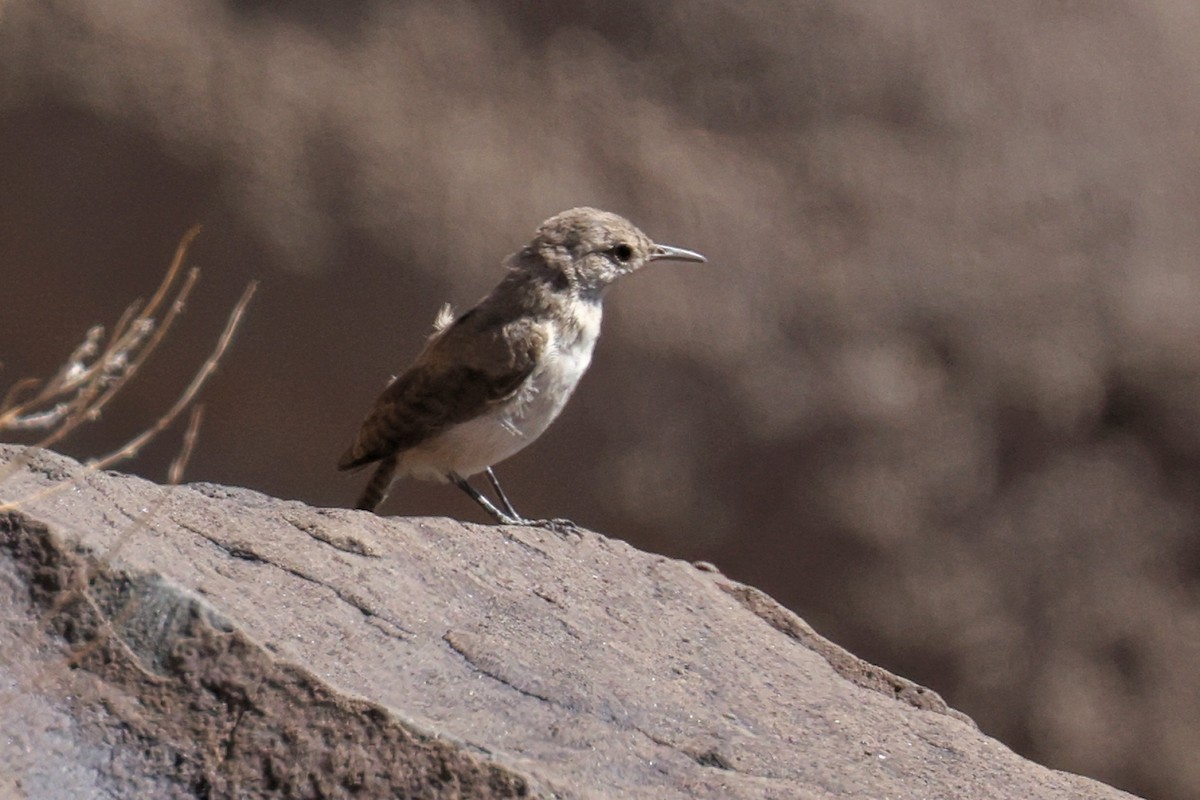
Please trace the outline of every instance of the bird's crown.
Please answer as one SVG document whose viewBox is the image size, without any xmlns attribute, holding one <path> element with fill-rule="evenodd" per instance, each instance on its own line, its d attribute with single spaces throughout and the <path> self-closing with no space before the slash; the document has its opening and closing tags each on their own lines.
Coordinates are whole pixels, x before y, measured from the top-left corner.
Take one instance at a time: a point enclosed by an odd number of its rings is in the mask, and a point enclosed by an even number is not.
<svg viewBox="0 0 1200 800">
<path fill-rule="evenodd" d="M 600 292 L 620 276 L 632 272 L 654 259 L 704 261 L 703 256 L 690 251 L 656 244 L 632 223 L 616 214 L 589 207 L 578 207 L 561 212 L 542 223 L 529 247 L 549 264 L 561 269 L 573 286 L 586 293 Z"/>
</svg>

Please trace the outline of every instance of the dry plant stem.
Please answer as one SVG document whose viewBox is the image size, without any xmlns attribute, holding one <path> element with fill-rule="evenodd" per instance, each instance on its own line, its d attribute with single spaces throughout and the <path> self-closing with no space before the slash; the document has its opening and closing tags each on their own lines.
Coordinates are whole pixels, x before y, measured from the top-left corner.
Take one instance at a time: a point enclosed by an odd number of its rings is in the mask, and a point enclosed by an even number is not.
<svg viewBox="0 0 1200 800">
<path fill-rule="evenodd" d="M 181 482 L 183 473 L 189 461 L 197 440 L 204 409 L 203 404 L 196 404 L 191 410 L 188 424 L 183 439 L 182 448 L 170 465 L 168 472 L 168 483 L 175 486 Z"/>
<path fill-rule="evenodd" d="M 96 325 L 88 330 L 84 340 L 71 356 L 51 382 L 70 386 L 78 383 L 81 378 L 73 373 L 83 368 L 87 361 L 92 358 L 99 352 L 101 339 L 104 335 L 104 326 Z"/>
<path fill-rule="evenodd" d="M 148 304 L 139 311 L 140 299 L 127 308 L 114 330 L 109 345 L 96 364 L 102 366 L 102 372 L 118 371 L 117 380 L 98 401 L 85 409 L 85 419 L 95 420 L 101 411 L 162 340 L 176 317 L 181 313 L 199 275 L 199 268 L 192 268 L 162 322 L 155 331 L 155 315 L 179 273 L 188 248 L 200 230 L 198 224 L 188 231 L 180 241 L 171 264 Z M 154 334 L 143 348 L 138 349 L 153 329 Z"/>
<path fill-rule="evenodd" d="M 55 376 L 46 383 L 38 393 L 19 404 L 15 402 L 16 398 L 15 387 L 5 399 L 4 405 L 0 407 L 4 412 L 0 419 L 0 427 L 9 427 L 9 421 L 26 414 L 32 409 L 45 404 L 65 394 L 85 379 L 89 373 L 86 364 L 89 359 L 94 358 L 99 351 L 100 341 L 104 334 L 104 327 L 97 325 L 89 329 L 84 340 L 72 353 Z M 38 383 L 37 379 L 25 379 L 16 385 L 27 388 Z"/>
<path fill-rule="evenodd" d="M 192 380 L 170 409 L 150 427 L 118 449 L 100 458 L 87 461 L 85 472 L 74 480 L 86 478 L 91 472 L 106 468 L 119 461 L 133 456 L 176 418 L 185 409 L 190 405 L 196 394 L 215 370 L 241 322 L 247 307 L 257 288 L 257 281 L 252 281 L 248 285 L 230 315 L 215 348 L 194 376 Z M 74 481 L 63 481 L 32 496 L 0 504 L 0 512 L 16 510 L 19 506 L 46 498 L 71 486 Z M 18 468 L 23 461 L 15 458 L 13 464 Z"/>
<path fill-rule="evenodd" d="M 0 404 L 0 430 L 11 427 L 7 422 L 11 419 L 17 419 L 19 415 L 17 398 L 23 393 L 33 389 L 39 384 L 39 380 L 35 378 L 24 378 L 19 380 L 9 388 Z"/>
<path fill-rule="evenodd" d="M 72 358 L 33 400 L 12 411 L 0 407 L 0 431 L 13 414 L 26 410 L 37 401 L 44 401 L 63 395 L 82 384 L 71 400 L 43 413 L 45 420 L 43 427 L 55 426 L 51 433 L 32 447 L 49 448 L 62 440 L 83 422 L 94 420 L 100 412 L 123 387 L 163 339 L 184 306 L 199 275 L 199 270 L 193 267 L 179 289 L 161 325 L 155 326 L 153 317 L 176 282 L 189 246 L 201 229 L 195 225 L 181 240 L 171 264 L 151 299 L 143 308 L 138 300 L 126 308 L 102 354 L 91 364 L 84 367 L 81 359 L 94 350 L 103 334 L 103 327 L 97 326 L 91 329 L 85 342 L 72 354 Z M 26 463 L 29 457 L 22 453 L 0 475 L 2 480 Z M 145 340 L 152 330 L 154 335 Z"/>
<path fill-rule="evenodd" d="M 31 399 L 32 405 L 40 405 L 53 397 L 64 394 L 86 379 L 88 372 L 87 362 L 100 352 L 100 346 L 105 330 L 103 326 L 97 325 L 89 329 L 84 340 L 71 355 L 56 374 L 46 385 L 40 394 Z"/>
<path fill-rule="evenodd" d="M 170 308 L 150 338 L 140 350 L 136 350 L 136 355 L 117 380 L 112 383 L 101 397 L 85 411 L 85 415 L 89 420 L 97 418 L 102 410 L 111 400 L 125 383 L 132 378 L 139 368 L 161 342 L 175 320 L 182 311 L 199 274 L 198 268 L 192 268 L 189 273 Z"/>
<path fill-rule="evenodd" d="M 169 410 L 153 425 L 120 448 L 98 459 L 93 459 L 86 463 L 89 468 L 103 469 L 120 460 L 132 457 L 138 453 L 142 447 L 170 424 L 192 401 L 196 394 L 215 370 L 222 356 L 229 345 L 257 288 L 257 281 L 252 281 L 248 285 L 232 312 L 214 350 L 194 376 L 191 382 Z"/>
<path fill-rule="evenodd" d="M 34 378 L 26 378 L 19 381 L 8 391 L 0 408 L 0 430 L 43 427 L 53 423 L 53 419 L 48 423 L 31 420 L 32 417 L 49 417 L 56 414 L 60 416 L 65 413 L 67 404 L 61 403 L 49 410 L 40 412 L 34 411 L 64 396 L 90 376 L 95 364 L 88 366 L 86 362 L 98 353 L 100 340 L 104 333 L 104 326 L 93 326 L 87 333 L 84 340 L 69 357 L 54 377 L 43 385 L 40 391 L 23 401 L 16 401 L 20 394 L 37 387 L 40 381 Z"/>
<path fill-rule="evenodd" d="M 143 316 L 153 316 L 174 281 L 175 276 L 181 268 L 187 253 L 192 243 L 201 231 L 202 226 L 197 224 L 187 231 L 181 239 L 178 245 L 171 264 L 163 280 L 148 304 Z"/>
<path fill-rule="evenodd" d="M 135 350 L 136 355 L 111 383 L 104 387 L 105 372 L 99 369 L 90 384 L 97 390 L 89 393 L 89 400 L 68 417 L 61 426 L 35 446 L 45 448 L 51 447 L 69 434 L 82 423 L 97 418 L 101 411 L 134 375 L 145 360 L 162 341 L 172 324 L 184 307 L 185 302 L 199 276 L 199 269 L 193 268 L 189 273 L 170 308 L 150 339 L 139 349 Z M 127 335 L 115 341 L 97 363 L 101 363 L 110 358 L 128 358 L 128 353 L 142 342 L 126 341 L 137 335 L 141 322 L 153 322 L 150 318 L 140 315 L 131 322 Z M 102 388 L 103 393 L 95 397 Z"/>
<path fill-rule="evenodd" d="M 103 326 L 94 326 L 56 375 L 33 397 L 14 406 L 18 392 L 30 388 L 30 380 L 20 381 L 9 393 L 0 409 L 0 430 L 18 427 L 49 427 L 58 418 L 86 409 L 91 420 L 116 392 L 107 392 L 97 407 L 89 403 L 104 385 L 114 380 L 113 373 L 127 379 L 154 349 L 149 345 L 141 351 L 136 350 L 154 327 L 154 317 L 177 278 L 189 247 L 201 230 L 198 224 L 190 229 L 181 239 L 171 263 L 150 301 L 143 309 L 138 300 L 125 309 L 100 357 L 88 365 L 87 360 L 95 357 L 104 331 Z M 38 414 L 46 420 L 25 426 L 15 424 L 31 411 L 69 393 L 81 384 L 85 387 L 72 401 Z M 196 278 L 192 274 L 175 298 L 174 311 L 163 324 L 151 343 L 155 346 L 162 337 L 161 331 L 179 311 Z M 133 362 L 129 361 L 129 352 L 138 352 Z"/>
</svg>

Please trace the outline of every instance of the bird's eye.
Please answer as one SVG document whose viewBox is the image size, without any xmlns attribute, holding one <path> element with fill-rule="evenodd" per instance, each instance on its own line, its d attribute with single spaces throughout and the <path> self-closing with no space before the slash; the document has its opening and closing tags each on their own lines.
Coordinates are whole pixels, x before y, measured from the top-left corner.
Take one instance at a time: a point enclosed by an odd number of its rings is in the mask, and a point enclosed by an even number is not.
<svg viewBox="0 0 1200 800">
<path fill-rule="evenodd" d="M 627 244 L 622 243 L 613 247 L 610 251 L 615 259 L 621 262 L 627 262 L 632 258 L 633 252 L 631 247 Z"/>
</svg>

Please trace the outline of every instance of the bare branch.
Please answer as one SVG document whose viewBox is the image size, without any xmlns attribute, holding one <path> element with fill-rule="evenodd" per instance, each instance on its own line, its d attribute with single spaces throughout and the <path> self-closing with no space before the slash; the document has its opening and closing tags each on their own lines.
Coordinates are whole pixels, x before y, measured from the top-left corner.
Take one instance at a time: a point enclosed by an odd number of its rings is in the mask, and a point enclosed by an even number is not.
<svg viewBox="0 0 1200 800">
<path fill-rule="evenodd" d="M 149 303 L 142 307 L 141 301 L 135 301 L 125 309 L 102 352 L 97 356 L 104 331 L 102 326 L 94 326 L 56 375 L 34 396 L 18 404 L 14 404 L 18 391 L 26 391 L 32 384 L 26 380 L 20 382 L 10 390 L 0 410 L 0 430 L 55 429 L 35 446 L 51 447 L 84 422 L 94 420 L 162 340 L 171 324 L 179 313 L 199 274 L 196 268 L 190 271 L 161 325 L 156 325 L 154 317 L 176 282 L 188 250 L 201 228 L 197 224 L 180 239 L 172 261 Z M 74 396 L 67 400 L 60 400 L 73 392 Z"/>
<path fill-rule="evenodd" d="M 247 307 L 257 288 L 257 281 L 252 281 L 247 287 L 231 314 L 215 349 L 197 372 L 188 386 L 169 410 L 150 427 L 118 449 L 100 458 L 91 460 L 86 464 L 89 468 L 104 469 L 114 463 L 134 456 L 160 432 L 168 426 L 192 401 L 196 394 L 215 370 L 239 325 Z"/>
<path fill-rule="evenodd" d="M 46 404 L 67 393 L 86 378 L 89 373 L 88 359 L 94 358 L 99 349 L 99 343 L 104 334 L 104 326 L 93 326 L 87 333 L 85 339 L 68 358 L 55 376 L 44 385 L 40 391 L 23 401 L 17 402 L 18 395 L 39 385 L 40 380 L 32 378 L 22 379 L 9 389 L 0 405 L 0 429 L 25 429 L 39 427 L 27 421 L 29 417 L 44 415 L 44 411 L 39 412 L 31 410 Z M 65 404 L 60 403 L 55 408 L 65 408 Z"/>
<path fill-rule="evenodd" d="M 138 369 L 162 341 L 178 315 L 183 311 L 186 301 L 199 277 L 199 268 L 193 268 L 189 272 L 174 301 L 162 321 L 144 347 L 137 351 L 132 360 L 128 360 L 129 350 L 122 349 L 112 357 L 120 360 L 122 368 L 117 379 L 108 388 L 104 395 L 86 410 L 86 416 L 89 421 L 98 418 L 101 411 L 121 389 L 126 382 L 134 376 Z M 147 319 L 152 325 L 154 320 Z M 147 312 L 152 307 L 147 306 Z"/>
<path fill-rule="evenodd" d="M 189 461 L 197 440 L 204 409 L 203 404 L 198 404 L 192 407 L 187 428 L 184 435 L 181 449 L 171 464 L 168 471 L 168 483 L 173 486 L 181 483 L 183 474 Z"/>
</svg>

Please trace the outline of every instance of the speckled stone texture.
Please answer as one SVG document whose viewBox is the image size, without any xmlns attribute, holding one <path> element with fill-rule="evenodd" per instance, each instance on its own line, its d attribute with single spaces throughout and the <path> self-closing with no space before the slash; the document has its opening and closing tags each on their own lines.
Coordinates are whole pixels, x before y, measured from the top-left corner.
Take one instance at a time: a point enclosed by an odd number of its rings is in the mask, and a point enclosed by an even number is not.
<svg viewBox="0 0 1200 800">
<path fill-rule="evenodd" d="M 19 457 L 17 448 L 0 447 L 0 500 L 18 504 L 0 518 L 0 791 L 16 798 L 183 797 L 974 798 L 1116 798 L 1129 796 L 1088 779 L 1050 770 L 1014 755 L 929 691 L 862 661 L 828 641 L 763 593 L 728 579 L 709 565 L 668 560 L 591 531 L 565 535 L 541 529 L 481 526 L 440 518 L 381 518 L 362 512 L 313 508 L 240 489 L 204 484 L 168 488 L 117 473 L 89 473 L 70 459 L 46 452 Z"/>
</svg>

